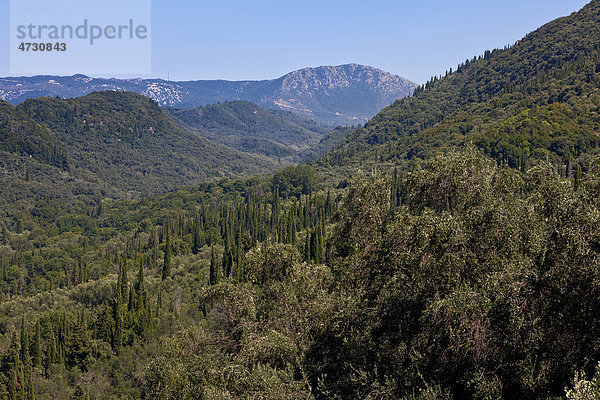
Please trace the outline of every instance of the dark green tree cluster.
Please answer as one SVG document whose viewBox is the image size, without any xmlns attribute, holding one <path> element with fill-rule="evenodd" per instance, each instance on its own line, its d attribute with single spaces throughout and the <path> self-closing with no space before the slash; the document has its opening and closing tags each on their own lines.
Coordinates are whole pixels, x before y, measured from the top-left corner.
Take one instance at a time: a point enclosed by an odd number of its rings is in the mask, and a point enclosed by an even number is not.
<svg viewBox="0 0 600 400">
<path fill-rule="evenodd" d="M 476 398 L 534 398 L 560 396 L 577 371 L 594 372 L 600 356 L 597 344 L 599 313 L 597 298 L 600 294 L 595 278 L 600 266 L 596 244 L 600 222 L 598 196 L 599 170 L 597 157 L 587 167 L 576 186 L 559 174 L 551 162 L 532 168 L 525 173 L 504 167 L 472 150 L 435 158 L 426 170 L 409 175 L 404 181 L 406 196 L 395 208 L 389 200 L 393 180 L 379 175 L 358 180 L 351 189 L 343 206 L 332 264 L 338 284 L 334 291 L 351 297 L 340 299 L 344 304 L 324 327 L 315 330 L 315 341 L 307 353 L 308 374 L 319 398 L 362 398 L 366 392 L 378 398 L 409 398 L 416 389 L 433 397 Z"/>
<path fill-rule="evenodd" d="M 9 348 L 2 356 L 1 371 L 4 384 L 0 391 L 5 398 L 12 400 L 22 399 L 31 400 L 36 398 L 33 378 L 34 374 L 42 374 L 48 377 L 52 376 L 55 365 L 59 364 L 85 371 L 92 358 L 90 331 L 85 315 L 84 309 L 78 315 L 74 316 L 63 313 L 50 313 L 36 321 L 35 326 L 29 326 L 23 317 L 19 329 L 19 335 L 13 333 Z"/>
</svg>

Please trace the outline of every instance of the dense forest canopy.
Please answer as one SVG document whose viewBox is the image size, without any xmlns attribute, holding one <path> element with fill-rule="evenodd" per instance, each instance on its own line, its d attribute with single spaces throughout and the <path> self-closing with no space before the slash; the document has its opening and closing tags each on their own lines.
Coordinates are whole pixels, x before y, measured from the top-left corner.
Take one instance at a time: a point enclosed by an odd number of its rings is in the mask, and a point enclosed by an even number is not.
<svg viewBox="0 0 600 400">
<path fill-rule="evenodd" d="M 433 396 L 534 398 L 560 395 L 576 372 L 593 373 L 599 359 L 598 256 L 600 159 L 582 177 L 566 180 L 547 162 L 525 172 L 498 164 L 472 148 L 432 159 L 426 170 L 402 176 L 396 169 L 354 179 L 348 190 L 320 191 L 283 198 L 278 195 L 281 180 L 223 181 L 179 191 L 150 200 L 107 202 L 87 216 L 70 215 L 32 230 L 28 220 L 20 233 L 3 229 L 2 265 L 3 371 L 7 398 L 34 389 L 38 398 L 67 397 L 79 391 L 94 398 L 116 397 L 125 393 L 138 398 L 429 398 Z"/>
</svg>

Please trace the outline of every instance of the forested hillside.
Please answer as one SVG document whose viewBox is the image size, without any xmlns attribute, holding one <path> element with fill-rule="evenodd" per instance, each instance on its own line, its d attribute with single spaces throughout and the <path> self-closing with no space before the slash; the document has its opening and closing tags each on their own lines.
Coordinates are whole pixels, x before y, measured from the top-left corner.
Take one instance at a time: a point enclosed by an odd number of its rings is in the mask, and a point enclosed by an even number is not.
<svg viewBox="0 0 600 400">
<path fill-rule="evenodd" d="M 594 0 L 579 12 L 552 22 L 531 33 L 512 46 L 487 52 L 464 63 L 418 88 L 412 97 L 400 100 L 380 113 L 363 127 L 347 137 L 346 141 L 322 159 L 322 165 L 344 167 L 366 163 L 398 164 L 411 168 L 440 151 L 456 146 L 475 143 L 500 162 L 508 162 L 511 166 L 532 165 L 538 160 L 549 160 L 565 173 L 572 174 L 572 168 L 566 171 L 567 166 L 585 162 L 585 154 L 596 153 L 600 99 L 600 2 Z M 520 129 L 518 135 L 512 135 L 511 127 Z M 566 114 L 576 118 L 562 118 Z"/>
<path fill-rule="evenodd" d="M 20 214 L 24 212 L 29 213 L 38 201 L 52 199 L 56 208 L 66 211 L 79 202 L 85 203 L 95 201 L 106 196 L 120 196 L 124 193 L 108 184 L 90 171 L 80 167 L 71 159 L 69 147 L 60 141 L 52 131 L 34 121 L 24 112 L 5 102 L 0 102 L 0 211 L 4 225 L 16 225 Z"/>
<path fill-rule="evenodd" d="M 600 125 L 600 0 L 593 1 L 580 12 L 548 24 L 507 49 L 488 52 L 418 89 L 416 95 L 393 104 L 360 129 L 338 128 L 322 139 L 316 149 L 334 148 L 310 165 L 288 166 L 269 175 L 238 178 L 220 177 L 218 154 L 239 160 L 241 173 L 253 172 L 239 152 L 189 133 L 147 98 L 125 93 L 94 94 L 78 100 L 37 99 L 15 108 L 0 103 L 2 178 L 16 188 L 0 221 L 0 398 L 13 399 L 523 399 L 597 399 L 600 395 L 600 155 L 597 150 Z M 253 108 L 244 102 L 207 108 L 220 116 L 209 126 L 199 110 L 179 112 L 209 133 L 252 124 L 231 110 Z M 92 188 L 74 201 L 38 195 L 34 201 L 21 199 L 41 183 L 52 190 Z M 218 176 L 159 195 L 130 197 L 113 187 L 150 192 L 213 176 Z M 257 132 L 255 139 L 272 137 L 273 130 Z M 275 165 L 273 159 L 256 156 L 267 167 Z"/>
<path fill-rule="evenodd" d="M 599 162 L 580 178 L 565 181 L 549 162 L 521 173 L 469 149 L 434 159 L 424 171 L 403 177 L 395 171 L 355 179 L 348 190 L 320 190 L 319 177 L 311 167 L 291 167 L 269 180 L 221 181 L 179 191 L 150 200 L 108 202 L 45 219 L 32 213 L 17 227 L 2 230 L 1 256 L 3 395 L 8 398 L 96 398 L 319 398 L 534 398 L 560 396 L 578 371 L 592 374 L 600 358 L 598 294 Z"/>
<path fill-rule="evenodd" d="M 16 108 L 55 133 L 55 137 L 66 149 L 72 166 L 90 171 L 109 184 L 125 192 L 131 191 L 143 194 L 152 194 L 215 177 L 255 174 L 272 170 L 276 164 L 269 160 L 241 153 L 196 136 L 169 119 L 156 103 L 140 95 L 123 92 L 99 92 L 77 99 L 67 99 L 43 98 L 28 100 Z"/>
<path fill-rule="evenodd" d="M 290 162 L 303 162 L 311 154 L 313 149 L 330 130 L 312 121 L 288 112 L 273 110 L 265 110 L 252 103 L 239 101 L 222 103 L 189 109 L 166 109 L 181 122 L 199 135 L 218 143 L 224 144 L 241 151 L 265 155 L 276 160 L 286 159 Z"/>
<path fill-rule="evenodd" d="M 2 118 L 0 125 L 0 150 L 10 152 L 20 155 L 25 155 L 30 156 L 46 164 L 52 165 L 61 168 L 67 167 L 68 162 L 63 150 L 60 145 L 49 131 L 33 121 L 20 111 L 8 103 L 0 101 L 0 118 Z"/>
</svg>

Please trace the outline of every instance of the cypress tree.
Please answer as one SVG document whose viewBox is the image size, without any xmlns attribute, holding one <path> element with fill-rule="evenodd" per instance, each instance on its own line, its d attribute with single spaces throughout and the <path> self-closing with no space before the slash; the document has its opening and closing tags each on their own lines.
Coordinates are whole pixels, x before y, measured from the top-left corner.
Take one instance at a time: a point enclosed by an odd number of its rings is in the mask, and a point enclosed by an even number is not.
<svg viewBox="0 0 600 400">
<path fill-rule="evenodd" d="M 121 305 L 119 302 L 115 302 L 114 309 L 114 315 L 115 325 L 113 335 L 113 339 L 112 346 L 114 350 L 118 353 L 123 341 L 123 324 L 121 312 Z"/>
<path fill-rule="evenodd" d="M 522 172 L 526 172 L 527 169 L 529 164 L 529 159 L 528 161 L 529 155 L 529 149 L 524 148 L 522 149 L 521 166 L 521 170 Z"/>
<path fill-rule="evenodd" d="M 33 384 L 32 372 L 32 368 L 30 367 L 28 368 L 27 369 L 27 382 L 26 399 L 29 400 L 35 400 L 35 396 Z"/>
<path fill-rule="evenodd" d="M 394 170 L 391 185 L 391 194 L 390 203 L 392 207 L 393 208 L 398 206 L 399 205 L 398 196 L 398 176 L 397 169 L 395 166 Z"/>
<path fill-rule="evenodd" d="M 212 247 L 211 250 L 211 259 L 210 263 L 209 280 L 209 284 L 212 285 L 216 284 L 218 282 L 218 278 L 217 274 L 218 268 L 217 259 L 214 247 Z"/>
<path fill-rule="evenodd" d="M 53 328 L 51 328 L 49 337 L 47 345 L 46 368 L 46 376 L 49 376 L 51 367 L 53 364 L 57 363 L 58 359 L 58 353 L 56 336 Z"/>
<path fill-rule="evenodd" d="M 276 187 L 273 192 L 273 203 L 271 219 L 271 230 L 272 236 L 275 236 L 279 225 L 279 211 L 280 207 L 279 198 L 279 191 L 278 187 Z M 274 239 L 274 242 L 276 242 L 276 239 Z"/>
<path fill-rule="evenodd" d="M 59 363 L 63 363 L 65 358 L 66 353 L 68 352 L 67 345 L 68 339 L 70 336 L 69 324 L 67 319 L 66 312 L 63 312 L 62 319 L 62 326 L 59 333 L 58 342 L 58 349 Z"/>
<path fill-rule="evenodd" d="M 40 367 L 42 363 L 41 339 L 41 329 L 39 319 L 36 323 L 32 346 L 33 366 Z"/>
<path fill-rule="evenodd" d="M 197 255 L 199 251 L 200 247 L 200 219 L 198 214 L 196 214 L 195 220 L 193 224 L 193 233 L 192 254 Z"/>
<path fill-rule="evenodd" d="M 26 387 L 25 382 L 26 382 L 25 375 L 25 371 L 23 363 L 20 363 L 18 370 L 18 394 L 19 394 L 18 398 L 21 400 L 25 400 L 26 391 Z"/>
<path fill-rule="evenodd" d="M 144 278 L 144 263 L 140 261 L 140 265 L 136 285 L 136 292 L 138 297 L 137 300 L 137 310 L 147 307 L 147 295 L 145 287 Z"/>
<path fill-rule="evenodd" d="M 17 397 L 17 391 L 18 379 L 16 369 L 12 368 L 11 368 L 9 372 L 8 381 L 8 385 L 7 389 L 8 393 L 8 399 L 11 400 L 15 400 Z"/>
<path fill-rule="evenodd" d="M 157 304 L 157 317 L 159 314 L 159 312 L 162 308 L 162 288 L 160 285 L 158 289 Z"/>
<path fill-rule="evenodd" d="M 225 241 L 225 247 L 223 257 L 223 272 L 225 277 L 231 277 L 232 273 L 233 262 L 233 258 L 231 246 L 230 238 L 228 234 L 226 234 Z"/>
<path fill-rule="evenodd" d="M 285 238 L 284 242 L 287 244 L 291 244 L 292 242 L 292 210 L 290 210 L 287 216 L 285 227 Z"/>
<path fill-rule="evenodd" d="M 85 362 L 90 350 L 90 344 L 87 332 L 85 318 L 85 309 L 82 309 L 82 311 L 78 316 L 78 318 L 73 330 L 70 341 L 70 350 L 68 356 L 68 365 L 72 367 L 78 366 L 83 371 L 87 370 Z"/>
<path fill-rule="evenodd" d="M 310 244 L 309 259 L 311 260 L 315 260 L 317 251 L 317 229 L 316 229 L 310 233 L 310 238 L 309 242 Z"/>
<path fill-rule="evenodd" d="M 122 299 L 122 292 L 123 272 L 122 267 L 119 263 L 118 272 L 117 283 L 115 289 L 115 297 L 118 299 Z"/>
<path fill-rule="evenodd" d="M 315 262 L 318 264 L 322 264 L 324 261 L 324 251 L 323 246 L 324 242 L 323 237 L 323 231 L 321 223 L 321 221 L 319 221 L 317 225 L 315 236 Z"/>
<path fill-rule="evenodd" d="M 292 245 L 296 245 L 296 233 L 297 235 L 296 219 L 295 212 L 290 212 L 290 242 Z M 293 208 L 295 208 L 295 204 L 294 202 Z"/>
<path fill-rule="evenodd" d="M 240 282 L 243 278 L 242 263 L 243 253 L 242 248 L 242 244 L 241 231 L 242 230 L 238 229 L 236 252 L 236 261 L 235 280 L 236 282 Z"/>
<path fill-rule="evenodd" d="M 135 286 L 131 285 L 131 287 L 129 291 L 129 296 L 127 306 L 127 310 L 130 311 L 131 311 L 137 308 L 135 302 L 136 304 L 136 297 L 135 290 Z"/>
<path fill-rule="evenodd" d="M 330 188 L 327 192 L 326 200 L 325 205 L 325 213 L 327 218 L 329 218 L 333 215 L 333 211 L 334 207 L 333 206 L 333 202 L 331 198 L 331 193 Z"/>
<path fill-rule="evenodd" d="M 304 252 L 304 259 L 307 263 L 311 261 L 311 248 L 310 244 L 311 240 L 311 235 L 308 228 L 307 227 L 306 234 Z"/>
<path fill-rule="evenodd" d="M 129 288 L 128 279 L 128 274 L 127 261 L 124 255 L 122 261 L 120 265 L 121 271 L 121 278 L 120 285 L 121 299 L 125 301 L 127 300 L 128 296 L 128 286 Z"/>
<path fill-rule="evenodd" d="M 17 341 L 17 337 L 14 331 L 11 340 L 9 358 L 10 366 L 8 391 L 9 393 L 9 397 L 11 400 L 17 398 L 17 392 L 20 385 L 19 381 L 19 377 L 18 373 L 20 368 L 20 362 L 19 358 L 20 356 L 20 352 L 19 345 Z"/>
<path fill-rule="evenodd" d="M 164 280 L 170 277 L 171 275 L 171 259 L 172 257 L 171 242 L 169 233 L 167 232 L 165 247 L 164 255 L 164 259 L 162 275 L 162 279 Z"/>
<path fill-rule="evenodd" d="M 24 317 L 23 315 L 21 319 L 20 336 L 20 359 L 23 363 L 25 361 L 26 351 L 28 345 L 27 342 L 27 337 Z"/>
<path fill-rule="evenodd" d="M 574 189 L 576 192 L 579 188 L 581 184 L 582 176 L 582 170 L 580 165 L 578 164 L 577 163 L 576 172 L 574 178 L 573 185 L 574 183 Z"/>
<path fill-rule="evenodd" d="M 24 317 L 23 316 L 21 322 L 20 349 L 20 353 L 21 363 L 28 367 L 29 367 L 31 363 L 29 353 L 29 335 L 27 327 L 25 323 Z"/>
</svg>

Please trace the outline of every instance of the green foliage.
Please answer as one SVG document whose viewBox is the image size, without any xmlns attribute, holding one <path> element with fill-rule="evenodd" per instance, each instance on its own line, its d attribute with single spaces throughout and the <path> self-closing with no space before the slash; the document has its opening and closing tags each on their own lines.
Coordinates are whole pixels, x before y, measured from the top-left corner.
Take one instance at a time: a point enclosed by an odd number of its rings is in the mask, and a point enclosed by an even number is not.
<svg viewBox="0 0 600 400">
<path fill-rule="evenodd" d="M 172 251 L 172 247 L 169 233 L 167 233 L 166 239 L 164 247 L 164 258 L 162 272 L 162 278 L 163 280 L 169 278 L 171 275 L 171 267 Z"/>
<path fill-rule="evenodd" d="M 600 365 L 596 367 L 596 373 L 592 379 L 588 381 L 589 380 L 584 379 L 585 374 L 581 373 L 576 373 L 574 378 L 573 389 L 566 389 L 566 398 L 569 400 L 595 400 L 600 399 Z"/>
<path fill-rule="evenodd" d="M 318 182 L 318 174 L 312 166 L 306 165 L 301 165 L 294 167 L 287 167 L 273 175 L 272 183 L 273 187 L 277 189 L 281 197 L 286 198 L 293 196 L 299 199 L 301 195 L 306 195 L 311 194 Z"/>
<path fill-rule="evenodd" d="M 22 377 L 16 369 L 18 382 L 27 381 L 27 365 L 33 370 L 32 380 L 37 398 L 53 395 L 63 398 L 82 395 L 77 384 L 93 397 L 106 390 L 103 380 L 118 374 L 119 368 L 144 368 L 152 359 L 163 357 L 159 341 L 199 323 L 210 331 L 233 336 L 223 343 L 224 353 L 241 345 L 235 343 L 244 337 L 244 357 L 254 357 L 257 374 L 253 379 L 254 391 L 272 390 L 276 393 L 288 384 L 289 397 L 308 396 L 305 384 L 298 380 L 299 356 L 291 333 L 253 331 L 246 336 L 249 321 L 255 324 L 260 315 L 254 304 L 258 298 L 267 307 L 269 296 L 262 300 L 261 285 L 285 285 L 299 265 L 297 231 L 324 232 L 337 207 L 335 195 L 321 192 L 283 200 L 266 180 L 255 179 L 244 181 L 215 181 L 152 198 L 133 201 L 97 200 L 70 210 L 62 210 L 60 201 L 40 200 L 31 211 L 20 213 L 21 225 L 17 221 L 3 232 L 6 245 L 0 249 L 0 283 L 3 318 L 0 322 L 0 356 L 10 353 L 1 344 L 17 331 L 16 343 L 27 342 L 26 353 L 19 347 L 19 360 L 24 357 Z M 137 393 L 144 388 L 130 376 L 112 383 L 110 393 Z M 10 382 L 10 370 L 0 370 L 0 381 Z M 149 353 L 131 358 L 132 348 Z M 261 358 L 254 351 L 272 349 Z M 236 393 L 244 393 L 244 386 L 239 386 Z M 214 383 L 216 392 L 223 383 Z M 219 262 L 222 253 L 227 264 Z M 249 286 L 248 281 L 263 283 Z M 217 361 L 225 366 L 228 360 Z M 203 289 L 209 283 L 213 289 Z M 288 365 L 293 358 L 294 368 Z M 285 352 L 283 359 L 277 354 Z"/>
<path fill-rule="evenodd" d="M 199 168 L 221 149 L 208 146 L 203 159 L 181 148 L 198 144 L 154 104 L 138 96 L 120 93 L 94 94 L 78 100 L 38 99 L 4 112 L 5 142 L 1 142 L 5 212 L 0 228 L 0 398 L 305 399 L 554 398 L 566 394 L 568 398 L 596 398 L 597 377 L 587 380 L 600 359 L 600 256 L 600 158 L 596 155 L 599 114 L 597 37 L 600 2 L 594 1 L 578 14 L 551 23 L 510 48 L 470 61 L 443 79 L 433 79 L 412 98 L 393 105 L 319 161 L 320 166 L 336 165 L 349 170 L 363 163 L 380 165 L 372 174 L 354 177 L 309 166 L 289 167 L 269 178 L 214 180 L 153 197 L 113 200 L 122 192 L 111 187 L 150 192 L 204 177 Z M 54 164 L 45 156 L 48 131 L 66 150 L 68 165 Z M 219 113 L 219 126 L 260 126 L 259 121 L 244 121 Z M 41 192 L 63 184 L 73 192 L 62 198 Z M 126 175 L 114 168 L 130 156 L 137 157 Z M 248 104 L 230 104 L 203 110 L 218 113 Z M 31 129 L 31 137 L 21 137 L 16 122 Z M 169 172 L 144 171 L 156 164 Z M 107 142 L 117 150 L 106 156 Z M 444 151 L 470 142 L 463 150 Z"/>
<path fill-rule="evenodd" d="M 313 388 L 319 386 L 323 397 L 358 397 L 375 387 L 387 387 L 395 398 L 407 396 L 423 383 L 446 390 L 460 398 L 534 398 L 559 395 L 575 370 L 592 368 L 600 357 L 596 346 L 598 305 L 594 299 L 599 295 L 595 277 L 600 266 L 595 243 L 600 221 L 599 203 L 584 193 L 597 179 L 592 171 L 585 175 L 578 191 L 549 164 L 530 169 L 526 174 L 500 167 L 472 149 L 433 159 L 427 169 L 409 175 L 405 184 L 407 191 L 406 203 L 397 208 L 381 206 L 388 190 L 387 182 L 377 175 L 366 181 L 360 178 L 346 198 L 336 249 L 337 292 L 349 292 L 353 299 L 317 333 L 313 348 L 307 352 L 307 367 Z"/>
<path fill-rule="evenodd" d="M 573 176 L 576 171 L 564 170 L 563 164 L 568 166 L 572 161 L 581 157 L 585 154 L 596 152 L 600 141 L 596 133 L 600 130 L 599 108 L 600 104 L 600 97 L 596 96 L 584 106 L 578 105 L 574 107 L 563 104 L 557 104 L 525 110 L 519 114 L 504 121 L 490 131 L 479 135 L 475 143 L 492 157 L 515 168 L 526 162 L 529 157 L 539 160 L 545 160 L 560 166 L 562 173 L 566 176 Z"/>
<path fill-rule="evenodd" d="M 125 193 L 130 191 L 140 194 L 164 192 L 178 186 L 195 183 L 214 177 L 255 174 L 272 170 L 276 163 L 266 159 L 245 154 L 199 137 L 177 124 L 154 102 L 143 96 L 132 93 L 107 91 L 94 93 L 81 98 L 64 100 L 53 98 L 29 99 L 15 108 L 7 104 L 2 105 L 0 115 L 6 114 L 5 121 L 0 118 L 0 129 L 10 131 L 15 124 L 12 119 L 19 118 L 25 121 L 17 125 L 30 141 L 17 143 L 17 131 L 5 145 L 0 145 L 2 150 L 40 154 L 39 160 L 55 166 L 67 165 L 75 177 L 89 175 Z M 44 155 L 53 150 L 51 157 Z M 128 173 L 123 174 L 123 168 L 127 168 Z"/>
<path fill-rule="evenodd" d="M 52 133 L 29 118 L 25 113 L 6 102 L 0 100 L 0 149 L 5 151 L 24 156 L 33 157 L 37 160 L 43 163 L 49 164 L 62 169 L 68 168 L 69 164 L 63 146 L 57 142 Z M 29 169 L 25 172 L 29 173 Z"/>
<path fill-rule="evenodd" d="M 300 161 L 305 159 L 326 134 L 328 129 L 317 125 L 314 121 L 306 119 L 291 113 L 275 110 L 265 110 L 254 104 L 243 101 L 237 101 L 204 106 L 192 109 L 172 109 L 168 111 L 184 124 L 200 135 L 215 142 L 227 145 L 241 151 L 260 154 L 277 160 L 284 158 L 290 161 Z M 329 140 L 335 141 L 333 137 Z"/>
<path fill-rule="evenodd" d="M 423 170 L 405 175 L 396 171 L 356 177 L 345 194 L 343 206 L 337 207 L 335 190 L 282 199 L 267 181 L 212 183 L 141 201 L 104 201 L 102 214 L 91 229 L 78 218 L 65 218 L 41 231 L 49 238 L 39 242 L 40 232 L 9 233 L 10 253 L 6 253 L 0 341 L 5 368 L 0 370 L 3 390 L 16 395 L 31 387 L 38 399 L 55 392 L 66 398 L 89 394 L 91 398 L 104 391 L 148 398 L 473 398 L 534 398 L 560 395 L 576 371 L 589 371 L 600 358 L 598 347 L 597 233 L 600 229 L 598 159 L 584 165 L 576 186 L 548 163 L 522 171 L 500 165 L 471 148 L 436 157 Z M 71 258 L 69 270 L 52 278 L 52 269 L 30 269 L 29 265 L 49 265 L 53 257 L 58 267 Z M 106 387 L 104 380 L 128 370 L 135 371 Z M 162 280 L 166 260 L 171 267 L 170 279 Z"/>
<path fill-rule="evenodd" d="M 246 261 L 248 265 L 248 278 L 251 282 L 263 284 L 272 280 L 283 280 L 294 264 L 298 262 L 300 258 L 298 251 L 292 245 L 276 244 L 274 245 L 265 245 L 264 247 L 251 250 L 246 257 Z"/>
</svg>

